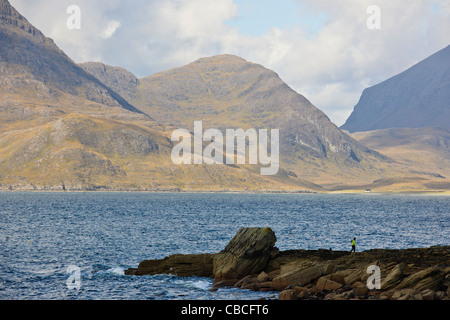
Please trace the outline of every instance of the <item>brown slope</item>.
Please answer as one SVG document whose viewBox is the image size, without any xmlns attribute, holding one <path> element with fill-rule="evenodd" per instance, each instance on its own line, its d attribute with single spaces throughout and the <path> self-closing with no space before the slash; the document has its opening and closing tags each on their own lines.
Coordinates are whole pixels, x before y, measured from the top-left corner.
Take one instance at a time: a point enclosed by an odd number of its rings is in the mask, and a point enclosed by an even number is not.
<svg viewBox="0 0 450 320">
<path fill-rule="evenodd" d="M 441 191 L 450 189 L 450 131 L 445 129 L 430 127 L 424 128 L 400 128 L 382 129 L 364 132 L 356 132 L 351 135 L 363 144 L 388 156 L 409 169 L 411 173 L 419 173 L 427 176 L 427 179 L 417 180 L 414 182 L 417 188 Z"/>
</svg>

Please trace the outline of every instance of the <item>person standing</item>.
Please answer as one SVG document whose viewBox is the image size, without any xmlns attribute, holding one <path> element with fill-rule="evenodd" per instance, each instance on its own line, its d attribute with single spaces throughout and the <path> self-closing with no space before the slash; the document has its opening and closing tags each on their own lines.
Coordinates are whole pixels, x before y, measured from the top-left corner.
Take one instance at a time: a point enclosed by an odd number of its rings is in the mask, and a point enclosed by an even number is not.
<svg viewBox="0 0 450 320">
<path fill-rule="evenodd" d="M 350 252 L 356 252 L 356 237 L 354 237 L 351 241 L 352 248 Z"/>
</svg>

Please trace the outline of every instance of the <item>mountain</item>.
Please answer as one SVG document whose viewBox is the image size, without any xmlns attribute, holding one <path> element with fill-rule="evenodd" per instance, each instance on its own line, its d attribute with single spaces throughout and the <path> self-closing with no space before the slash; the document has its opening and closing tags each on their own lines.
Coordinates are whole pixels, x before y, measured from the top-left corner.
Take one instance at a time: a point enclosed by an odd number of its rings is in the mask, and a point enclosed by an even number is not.
<svg viewBox="0 0 450 320">
<path fill-rule="evenodd" d="M 450 148 L 450 45 L 441 50 L 403 72 L 375 86 L 364 90 L 359 101 L 354 110 L 346 122 L 341 128 L 351 132 L 351 136 L 366 146 L 387 156 L 397 163 L 409 168 L 411 173 L 427 174 L 429 178 L 417 179 L 413 184 L 407 178 L 378 180 L 379 184 L 392 184 L 394 180 L 398 185 L 407 184 L 410 189 L 450 189 Z"/>
<path fill-rule="evenodd" d="M 450 129 L 450 45 L 441 50 L 403 72 L 370 88 L 364 90 L 359 101 L 347 121 L 341 128 L 350 132 L 367 131 L 378 129 L 395 128 L 401 127 L 406 128 L 439 127 Z"/>
<path fill-rule="evenodd" d="M 388 158 L 364 146 L 335 126 L 324 113 L 309 102 L 305 97 L 291 89 L 276 73 L 262 66 L 233 55 L 220 55 L 200 59 L 181 67 L 162 72 L 137 80 L 121 68 L 106 67 L 101 63 L 89 63 L 80 65 L 105 84 L 111 85 L 122 83 L 125 89 L 118 89 L 125 99 L 142 111 L 162 123 L 192 130 L 194 121 L 203 120 L 203 128 L 217 128 L 223 132 L 227 129 L 280 129 L 280 155 L 281 169 L 279 175 L 284 175 L 294 178 L 301 178 L 327 188 L 344 183 L 360 184 L 379 178 L 388 170 L 394 170 Z"/>
<path fill-rule="evenodd" d="M 331 190 L 360 190 L 369 186 L 380 187 L 380 180 L 395 177 L 389 188 L 406 178 L 412 181 L 433 181 L 439 178 L 410 168 L 368 148 L 336 127 L 325 114 L 310 103 L 305 97 L 291 89 L 276 73 L 262 66 L 231 55 L 224 55 L 202 58 L 187 65 L 138 79 L 127 70 L 98 63 L 76 64 L 48 38 L 32 25 L 4 0 L 0 0 L 0 190 L 119 190 L 180 191 L 323 192 Z M 276 175 L 260 175 L 261 164 L 238 163 L 221 165 L 193 164 L 176 165 L 170 157 L 176 143 L 171 140 L 172 132 L 178 128 L 192 129 L 195 120 L 203 120 L 203 129 L 216 128 L 223 132 L 227 129 L 280 129 L 280 166 Z"/>
<path fill-rule="evenodd" d="M 123 72 L 123 77 L 118 79 L 120 86 L 113 83 L 104 84 L 74 62 L 48 38 L 32 25 L 5 0 L 0 1 L 0 189 L 13 190 L 148 190 L 152 191 L 185 190 L 229 191 L 244 190 L 262 191 L 267 190 L 296 190 L 315 191 L 323 188 L 307 181 L 276 177 L 270 178 L 237 166 L 177 166 L 171 162 L 172 143 L 170 135 L 174 128 L 157 122 L 125 100 L 118 92 L 130 96 L 125 83 L 133 80 L 129 73 Z"/>
<path fill-rule="evenodd" d="M 134 156 L 157 156 L 158 152 L 167 142 L 166 136 L 157 131 L 159 126 L 151 118 L 135 108 L 119 95 L 76 64 L 48 38 L 32 25 L 5 0 L 0 1 L 0 189 L 87 189 L 103 185 L 131 186 L 135 183 L 126 180 L 127 173 L 121 160 Z"/>
</svg>

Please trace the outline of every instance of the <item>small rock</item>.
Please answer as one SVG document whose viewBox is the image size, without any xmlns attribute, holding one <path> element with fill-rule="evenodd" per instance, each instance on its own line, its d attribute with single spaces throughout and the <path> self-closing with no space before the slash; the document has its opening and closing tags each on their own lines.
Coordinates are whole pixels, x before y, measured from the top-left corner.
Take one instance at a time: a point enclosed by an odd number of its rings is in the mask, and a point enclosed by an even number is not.
<svg viewBox="0 0 450 320">
<path fill-rule="evenodd" d="M 354 286 L 354 291 L 356 296 L 365 296 L 367 295 L 369 290 L 365 284 L 361 284 L 361 285 Z"/>
<path fill-rule="evenodd" d="M 442 300 L 444 299 L 446 294 L 445 293 L 444 291 L 437 291 L 436 294 L 436 299 L 438 300 Z"/>
<path fill-rule="evenodd" d="M 297 291 L 298 293 L 303 292 L 308 292 L 308 289 L 305 287 L 295 286 L 293 289 Z"/>
<path fill-rule="evenodd" d="M 412 296 L 409 297 L 410 300 L 424 300 L 422 295 L 419 293 L 417 294 L 416 294 Z"/>
<path fill-rule="evenodd" d="M 237 282 L 239 280 L 235 279 L 227 279 L 229 280 L 224 280 L 216 282 L 214 282 L 213 286 L 218 288 L 221 287 L 230 287 L 234 286 Z"/>
<path fill-rule="evenodd" d="M 326 295 L 325 295 L 324 299 L 327 300 L 337 300 L 335 299 L 337 295 L 336 293 L 330 293 Z"/>
<path fill-rule="evenodd" d="M 396 300 L 402 296 L 402 294 L 400 290 L 395 290 L 393 294 L 391 295 L 390 299 L 395 300 Z"/>
<path fill-rule="evenodd" d="M 245 283 L 243 284 L 242 284 L 240 288 L 242 289 L 253 290 L 258 290 L 259 288 L 258 284 L 254 283 Z"/>
<path fill-rule="evenodd" d="M 344 300 L 351 299 L 355 298 L 355 295 L 354 290 L 349 290 L 351 291 L 347 291 L 340 294 L 336 295 L 336 299 L 342 299 Z"/>
<path fill-rule="evenodd" d="M 269 291 L 274 291 L 272 287 L 271 288 L 271 283 L 270 281 L 268 282 L 263 282 L 259 284 L 259 289 L 257 290 L 266 292 Z"/>
<path fill-rule="evenodd" d="M 239 288 L 243 286 L 242 285 L 246 284 L 252 281 L 250 280 L 252 279 L 250 275 L 248 275 L 246 276 L 240 280 L 235 283 L 234 286 Z"/>
<path fill-rule="evenodd" d="M 325 277 L 320 277 L 316 285 L 317 289 L 320 291 L 325 290 L 330 291 L 335 290 L 342 287 L 342 284 L 339 283 L 332 280 L 330 280 Z"/>
<path fill-rule="evenodd" d="M 430 289 L 427 289 L 421 292 L 421 297 L 422 295 L 423 300 L 435 300 L 436 296 L 436 295 L 434 291 Z"/>
<path fill-rule="evenodd" d="M 405 289 L 396 290 L 392 296 L 391 299 L 394 300 L 414 300 L 414 296 L 419 293 L 417 290 L 410 288 L 403 288 Z"/>
<path fill-rule="evenodd" d="M 341 289 L 344 291 L 348 291 L 353 289 L 354 288 L 350 285 L 344 285 Z"/>
<path fill-rule="evenodd" d="M 393 290 L 389 290 L 387 291 L 381 292 L 379 296 L 379 299 L 382 300 L 389 300 L 392 296 L 394 292 Z"/>
<path fill-rule="evenodd" d="M 319 290 L 315 287 L 317 286 L 311 285 L 313 286 L 309 287 L 307 292 L 310 294 L 319 292 Z"/>
<path fill-rule="evenodd" d="M 297 300 L 297 295 L 298 297 L 297 291 L 296 291 L 293 289 L 286 289 L 288 290 L 284 290 L 279 293 L 278 300 Z"/>
<path fill-rule="evenodd" d="M 336 272 L 325 276 L 326 278 L 339 283 L 343 285 L 345 285 L 345 274 L 340 272 Z"/>
<path fill-rule="evenodd" d="M 362 282 L 358 281 L 356 283 L 355 281 L 352 285 L 352 288 L 360 287 L 361 286 L 365 286 Z"/>
<path fill-rule="evenodd" d="M 257 281 L 260 282 L 266 282 L 270 280 L 270 276 L 266 273 L 263 270 L 257 277 Z"/>
</svg>

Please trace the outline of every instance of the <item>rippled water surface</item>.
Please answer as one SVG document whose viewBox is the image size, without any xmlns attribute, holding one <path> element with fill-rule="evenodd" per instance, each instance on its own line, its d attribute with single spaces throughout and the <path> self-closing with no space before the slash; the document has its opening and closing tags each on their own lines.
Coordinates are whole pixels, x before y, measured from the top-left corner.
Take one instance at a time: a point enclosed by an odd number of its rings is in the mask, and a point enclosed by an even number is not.
<svg viewBox="0 0 450 320">
<path fill-rule="evenodd" d="M 357 251 L 373 248 L 403 248 L 450 244 L 450 197 L 443 196 L 383 195 L 368 194 L 356 195 L 265 194 L 91 193 L 5 193 L 0 193 L 0 299 L 156 299 L 160 300 L 181 299 L 255 299 L 274 296 L 271 292 L 262 293 L 226 288 L 208 292 L 213 280 L 206 278 L 185 278 L 168 275 L 146 276 L 125 276 L 123 271 L 145 259 L 158 259 L 177 253 L 190 253 L 217 252 L 223 249 L 241 226 L 271 227 L 277 235 L 276 246 L 281 250 L 331 248 L 335 250 L 350 250 L 350 238 L 357 237 Z M 80 267 L 79 289 L 70 289 L 68 266 Z"/>
</svg>

